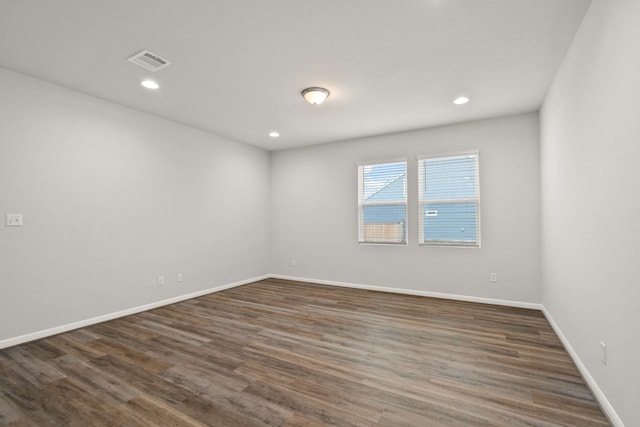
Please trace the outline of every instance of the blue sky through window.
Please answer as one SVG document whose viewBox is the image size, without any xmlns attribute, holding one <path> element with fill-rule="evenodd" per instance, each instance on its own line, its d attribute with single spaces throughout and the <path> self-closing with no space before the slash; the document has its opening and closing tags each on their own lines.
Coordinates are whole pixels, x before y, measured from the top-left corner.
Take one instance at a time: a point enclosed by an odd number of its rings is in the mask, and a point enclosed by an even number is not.
<svg viewBox="0 0 640 427">
<path fill-rule="evenodd" d="M 406 200 L 406 162 L 396 162 L 394 163 L 389 163 L 369 165 L 363 167 L 363 199 L 369 202 L 376 201 L 402 201 Z"/>
</svg>

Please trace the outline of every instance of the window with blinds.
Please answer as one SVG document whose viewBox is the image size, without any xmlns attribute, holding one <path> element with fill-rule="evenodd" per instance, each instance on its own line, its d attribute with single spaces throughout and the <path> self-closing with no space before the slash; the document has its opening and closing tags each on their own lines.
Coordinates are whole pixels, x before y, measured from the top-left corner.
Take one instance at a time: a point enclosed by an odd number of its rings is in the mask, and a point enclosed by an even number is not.
<svg viewBox="0 0 640 427">
<path fill-rule="evenodd" d="M 418 158 L 420 220 L 419 221 L 419 243 L 423 245 L 480 247 L 480 216 L 479 173 L 479 152 L 475 151 L 434 157 L 422 157 Z"/>
<path fill-rule="evenodd" d="M 393 162 L 358 164 L 358 199 L 359 243 L 398 244 L 406 244 L 407 193 L 406 186 L 407 161 L 395 161 Z"/>
</svg>

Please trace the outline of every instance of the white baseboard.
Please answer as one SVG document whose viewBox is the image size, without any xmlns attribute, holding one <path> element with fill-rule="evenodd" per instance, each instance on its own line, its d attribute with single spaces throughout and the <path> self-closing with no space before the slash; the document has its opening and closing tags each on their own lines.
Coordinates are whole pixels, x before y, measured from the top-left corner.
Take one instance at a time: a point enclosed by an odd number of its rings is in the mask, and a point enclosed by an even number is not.
<svg viewBox="0 0 640 427">
<path fill-rule="evenodd" d="M 279 275 L 268 274 L 224 285 L 147 304 L 59 326 L 11 338 L 0 340 L 0 349 L 9 347 L 84 327 L 156 308 L 243 285 L 264 279 L 273 278 L 336 286 L 363 289 L 375 291 L 423 296 L 429 297 L 508 306 L 542 310 L 541 304 L 495 299 L 432 292 L 398 288 L 383 287 L 358 284 Z"/>
<path fill-rule="evenodd" d="M 521 302 L 508 300 L 485 298 L 443 293 L 432 292 L 407 289 L 384 287 L 350 283 L 314 279 L 273 274 L 268 277 L 279 279 L 306 282 L 324 285 L 355 288 L 376 291 L 422 296 L 463 301 L 491 304 L 515 307 L 541 310 L 571 357 L 596 398 L 605 414 L 614 427 L 624 427 L 624 425 L 604 394 L 595 381 L 573 348 L 543 304 Z"/>
<path fill-rule="evenodd" d="M 548 312 L 543 305 L 542 311 L 556 334 L 560 339 L 565 348 L 573 360 L 578 369 L 600 405 L 603 411 L 611 423 L 616 427 L 624 427 L 623 423 L 606 397 L 586 367 L 582 362 L 580 358 L 549 312 Z"/>
<path fill-rule="evenodd" d="M 455 294 L 442 293 L 409 289 L 385 287 L 368 285 L 306 278 L 288 276 L 284 275 L 272 275 L 268 277 L 279 279 L 299 281 L 325 285 L 353 288 L 392 293 L 404 294 L 462 301 L 506 306 L 530 309 L 542 310 L 542 304 L 490 298 L 468 296 Z"/>
<path fill-rule="evenodd" d="M 0 349 L 6 348 L 24 343 L 95 324 L 138 313 L 160 307 L 228 289 L 265 279 L 271 277 L 270 275 L 264 275 L 208 289 L 174 297 L 167 299 L 111 313 L 43 330 L 3 340 L 0 340 Z"/>
<path fill-rule="evenodd" d="M 542 304 L 453 294 L 359 284 L 315 279 L 282 275 L 268 274 L 224 285 L 147 304 L 116 312 L 19 336 L 0 341 L 0 349 L 9 347 L 76 329 L 160 307 L 247 284 L 258 281 L 271 278 L 304 282 L 325 285 L 353 288 L 384 292 L 413 295 L 437 298 L 489 304 L 531 309 L 541 310 L 568 352 L 611 423 L 616 427 L 624 427 L 624 425 L 604 394 L 595 381 L 551 315 Z"/>
</svg>

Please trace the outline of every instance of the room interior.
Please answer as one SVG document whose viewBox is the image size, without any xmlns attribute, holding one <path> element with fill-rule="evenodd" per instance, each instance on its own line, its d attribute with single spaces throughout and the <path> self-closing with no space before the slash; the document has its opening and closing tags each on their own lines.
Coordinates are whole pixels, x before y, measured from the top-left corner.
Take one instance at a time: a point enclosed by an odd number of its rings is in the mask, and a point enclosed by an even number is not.
<svg viewBox="0 0 640 427">
<path fill-rule="evenodd" d="M 631 426 L 640 418 L 640 354 L 639 275 L 635 266 L 640 247 L 640 206 L 639 83 L 640 2 L 633 0 L 492 1 L 424 0 L 398 4 L 381 1 L 327 2 L 189 2 L 178 5 L 169 1 L 115 2 L 26 0 L 0 3 L 0 212 L 5 222 L 0 229 L 0 350 L 43 338 L 204 296 L 210 297 L 257 282 L 308 284 L 309 289 L 357 289 L 503 306 L 542 312 L 612 425 Z M 426 247 L 417 242 L 417 156 L 472 150 L 480 152 L 481 242 L 480 248 Z M 407 160 L 407 245 L 358 244 L 357 163 L 401 158 Z M 127 60 L 144 49 L 171 62 L 154 73 Z M 327 88 L 330 94 L 322 105 L 308 105 L 300 91 L 313 85 Z M 156 91 L 139 86 L 147 78 L 160 84 Z M 20 214 L 21 226 L 9 223 L 9 216 Z M 465 105 L 452 104 L 462 94 L 470 99 Z"/>
</svg>

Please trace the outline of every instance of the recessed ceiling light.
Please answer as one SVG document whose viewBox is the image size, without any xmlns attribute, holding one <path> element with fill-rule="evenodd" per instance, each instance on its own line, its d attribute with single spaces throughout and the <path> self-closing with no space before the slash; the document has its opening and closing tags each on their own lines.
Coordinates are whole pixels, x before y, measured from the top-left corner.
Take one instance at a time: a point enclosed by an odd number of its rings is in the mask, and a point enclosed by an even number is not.
<svg viewBox="0 0 640 427">
<path fill-rule="evenodd" d="M 458 105 L 462 105 L 467 103 L 471 100 L 468 97 L 464 96 L 460 96 L 453 101 L 454 104 Z"/>
<path fill-rule="evenodd" d="M 280 136 L 279 132 L 273 131 L 269 133 L 269 136 L 273 138 L 276 138 Z"/>
<path fill-rule="evenodd" d="M 141 85 L 146 88 L 151 89 L 157 89 L 159 88 L 159 84 L 154 81 L 150 80 L 143 80 L 142 82 L 141 80 Z"/>
</svg>

